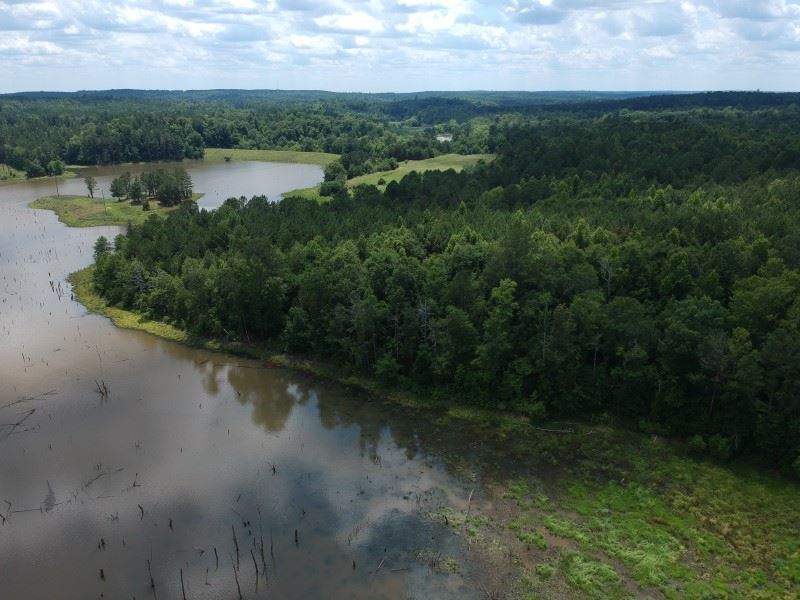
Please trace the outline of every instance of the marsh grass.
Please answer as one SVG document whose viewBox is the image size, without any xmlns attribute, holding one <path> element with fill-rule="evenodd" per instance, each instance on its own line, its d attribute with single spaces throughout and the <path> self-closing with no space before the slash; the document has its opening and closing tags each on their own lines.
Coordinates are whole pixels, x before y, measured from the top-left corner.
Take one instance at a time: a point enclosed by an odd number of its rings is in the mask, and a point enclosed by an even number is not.
<svg viewBox="0 0 800 600">
<path fill-rule="evenodd" d="M 626 595 L 622 580 L 615 570 L 607 564 L 576 552 L 565 552 L 562 557 L 559 567 L 569 585 L 589 598 L 600 600 L 625 597 Z"/>
<path fill-rule="evenodd" d="M 496 511 L 514 539 L 504 542 L 531 575 L 522 597 L 538 597 L 558 583 L 566 585 L 576 597 L 611 598 L 662 596 L 668 598 L 796 598 L 800 592 L 800 490 L 797 484 L 759 471 L 756 467 L 743 464 L 732 465 L 692 459 L 681 445 L 617 429 L 582 426 L 578 435 L 561 437 L 520 433 L 514 447 L 534 472 L 553 475 L 549 480 L 520 478 L 500 481 L 498 487 L 510 508 Z M 555 466 L 549 462 L 550 454 L 561 459 Z M 543 578 L 538 565 L 549 565 Z"/>
</svg>

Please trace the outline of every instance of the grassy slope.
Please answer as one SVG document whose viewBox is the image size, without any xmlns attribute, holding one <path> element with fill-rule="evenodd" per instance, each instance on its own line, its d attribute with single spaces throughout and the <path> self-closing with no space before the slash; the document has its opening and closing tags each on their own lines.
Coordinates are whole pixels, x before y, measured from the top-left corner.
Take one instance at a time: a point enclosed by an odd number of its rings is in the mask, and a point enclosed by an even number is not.
<svg viewBox="0 0 800 600">
<path fill-rule="evenodd" d="M 452 169 L 459 171 L 475 165 L 481 160 L 490 161 L 494 159 L 495 155 L 489 154 L 463 155 L 453 154 L 445 154 L 430 159 L 405 161 L 393 170 L 368 174 L 350 179 L 347 183 L 348 188 L 363 184 L 375 185 L 383 190 L 390 181 L 398 181 L 413 171 L 421 172 L 435 170 L 445 170 Z M 297 189 L 287 193 L 283 196 L 297 196 L 320 201 L 327 200 L 319 195 L 319 185 L 318 187 Z M 382 178 L 384 183 L 378 184 Z"/>
<path fill-rule="evenodd" d="M 382 189 L 385 185 L 392 181 L 398 181 L 413 171 L 421 172 L 433 170 L 443 170 L 453 169 L 457 171 L 473 166 L 482 160 L 487 162 L 494 159 L 494 155 L 490 154 L 462 155 L 454 154 L 447 154 L 422 160 L 412 160 L 401 163 L 395 170 L 373 173 L 353 178 L 348 181 L 348 186 L 352 187 L 361 184 L 375 185 Z M 382 179 L 386 182 L 380 186 L 378 182 Z"/>
<path fill-rule="evenodd" d="M 308 188 L 299 188 L 282 194 L 282 197 L 299 197 L 320 202 L 327 202 L 331 198 L 321 196 L 319 186 Z"/>
<path fill-rule="evenodd" d="M 316 152 L 244 149 L 206 148 L 204 159 L 211 162 L 222 162 L 227 157 L 235 161 L 257 161 L 280 162 L 312 164 L 324 167 L 340 157 L 335 154 Z"/>
<path fill-rule="evenodd" d="M 61 222 L 72 227 L 88 227 L 106 225 L 125 225 L 130 222 L 137 224 L 144 222 L 152 214 L 164 215 L 178 207 L 162 207 L 155 201 L 150 202 L 151 210 L 145 212 L 141 206 L 134 206 L 127 202 L 118 202 L 114 199 L 103 200 L 84 196 L 64 196 L 58 197 L 48 196 L 36 200 L 29 205 L 33 208 L 54 210 Z M 196 192 L 193 196 L 195 201 L 203 195 Z"/>
<path fill-rule="evenodd" d="M 740 464 L 732 466 L 691 459 L 680 444 L 608 426 L 580 424 L 548 424 L 542 428 L 569 430 L 564 433 L 545 431 L 518 415 L 470 408 L 408 393 L 382 390 L 372 381 L 315 362 L 271 354 L 267 349 L 189 339 L 189 335 L 170 325 L 146 320 L 131 312 L 111 307 L 92 292 L 91 267 L 70 276 L 78 299 L 91 310 L 109 316 L 118 326 L 142 330 L 175 341 L 265 359 L 268 363 L 298 369 L 365 388 L 386 401 L 428 413 L 445 431 L 459 430 L 476 443 L 468 453 L 431 446 L 468 480 L 481 480 L 486 486 L 485 496 L 466 504 L 447 506 L 427 515 L 468 539 L 471 547 L 497 572 L 496 597 L 532 598 L 797 598 L 800 593 L 800 489 L 797 484 Z M 476 462 L 482 464 L 481 473 L 474 472 Z"/>
</svg>

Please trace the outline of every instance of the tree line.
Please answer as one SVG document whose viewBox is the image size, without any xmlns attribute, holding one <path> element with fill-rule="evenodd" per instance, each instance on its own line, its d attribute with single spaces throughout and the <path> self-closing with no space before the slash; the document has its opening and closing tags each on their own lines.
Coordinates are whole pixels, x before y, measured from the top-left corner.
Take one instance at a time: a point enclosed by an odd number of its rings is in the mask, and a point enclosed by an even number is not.
<svg viewBox="0 0 800 600">
<path fill-rule="evenodd" d="M 113 179 L 110 185 L 110 194 L 119 201 L 130 200 L 133 205 L 143 204 L 146 211 L 149 207 L 147 203 L 148 199 L 155 199 L 163 206 L 174 206 L 193 199 L 193 183 L 191 177 L 183 167 L 176 167 L 167 169 L 161 168 L 144 172 L 139 175 L 132 175 L 128 171 Z M 93 197 L 95 183 L 94 178 L 88 176 L 85 180 L 89 193 Z"/>
</svg>

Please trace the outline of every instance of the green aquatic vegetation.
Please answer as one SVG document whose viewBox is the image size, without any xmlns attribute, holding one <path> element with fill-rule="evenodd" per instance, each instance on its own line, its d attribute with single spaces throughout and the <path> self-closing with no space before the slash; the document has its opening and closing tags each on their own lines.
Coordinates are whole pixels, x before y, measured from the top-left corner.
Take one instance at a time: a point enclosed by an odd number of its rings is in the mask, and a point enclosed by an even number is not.
<svg viewBox="0 0 800 600">
<path fill-rule="evenodd" d="M 556 570 L 555 566 L 549 563 L 540 563 L 533 569 L 538 577 L 545 580 L 551 578 Z"/>
<path fill-rule="evenodd" d="M 17 182 L 25 180 L 26 176 L 24 171 L 15 168 L 0 162 L 0 183 L 11 182 Z"/>
<path fill-rule="evenodd" d="M 625 590 L 621 578 L 613 568 L 604 563 L 577 552 L 566 552 L 562 557 L 560 566 L 568 583 L 582 592 L 589 598 L 604 600 L 614 598 L 625 598 L 630 596 Z"/>
<path fill-rule="evenodd" d="M 523 480 L 513 480 L 507 483 L 507 489 L 505 493 L 506 496 L 513 499 L 519 503 L 527 499 L 530 493 L 529 487 L 527 481 Z"/>
<path fill-rule="evenodd" d="M 445 505 L 436 511 L 428 513 L 428 518 L 437 522 L 443 523 L 452 529 L 474 538 L 483 537 L 488 525 L 490 524 L 489 518 L 482 515 L 469 514 L 465 511 L 456 510 Z"/>
<path fill-rule="evenodd" d="M 685 573 L 678 563 L 686 551 L 678 536 L 686 538 L 691 524 L 666 510 L 663 502 L 654 492 L 638 485 L 624 486 L 612 483 L 598 489 L 589 490 L 584 484 L 573 484 L 569 489 L 569 505 L 584 517 L 583 524 L 589 533 L 580 540 L 589 546 L 603 550 L 607 555 L 618 559 L 628 567 L 635 580 L 641 585 L 666 585 L 673 577 Z"/>
<path fill-rule="evenodd" d="M 587 542 L 588 538 L 586 532 L 582 530 L 581 526 L 567 519 L 549 515 L 543 518 L 543 525 L 554 535 L 564 538 L 570 539 L 579 542 Z"/>
<path fill-rule="evenodd" d="M 514 500 L 520 508 L 530 508 L 534 507 L 539 510 L 545 512 L 551 512 L 553 509 L 553 503 L 547 495 L 541 492 L 532 492 L 527 481 L 523 479 L 510 480 L 506 485 L 506 490 L 503 495 Z"/>
<path fill-rule="evenodd" d="M 543 534 L 546 556 L 552 556 L 559 566 L 545 583 L 534 575 L 536 564 L 526 565 L 533 597 L 546 596 L 548 590 L 566 586 L 575 597 L 644 597 L 662 595 L 668 598 L 794 598 L 800 583 L 800 505 L 797 485 L 742 464 L 724 465 L 708 460 L 698 461 L 688 456 L 680 444 L 607 427 L 581 427 L 574 436 L 550 436 L 530 432 L 514 441 L 515 452 L 536 472 L 548 468 L 546 454 L 561 457 L 549 480 L 515 477 L 501 484 L 499 494 L 505 502 L 501 520 L 510 536 L 505 546 L 524 561 L 528 555 L 521 553 L 515 544 L 536 545 L 536 532 Z M 485 539 L 497 539 L 498 533 L 488 530 L 481 532 Z M 586 591 L 596 583 L 603 593 Z M 563 559 L 568 553 L 578 553 L 578 558 Z M 622 582 L 619 586 L 611 572 Z"/>
<path fill-rule="evenodd" d="M 541 511 L 546 512 L 551 512 L 556 509 L 553 503 L 546 495 L 542 493 L 537 493 L 533 498 L 533 503 L 536 508 Z"/>
<path fill-rule="evenodd" d="M 535 547 L 542 551 L 547 548 L 547 544 L 543 535 L 536 527 L 538 523 L 536 517 L 530 513 L 523 513 L 508 525 L 509 529 L 515 532 L 517 539 L 529 547 Z"/>
<path fill-rule="evenodd" d="M 615 480 L 600 484 L 583 479 L 569 482 L 557 507 L 560 512 L 569 511 L 561 516 L 545 515 L 541 521 L 553 535 L 572 540 L 581 548 L 618 561 L 640 588 L 654 587 L 670 597 L 703 597 L 707 592 L 728 597 L 746 591 L 747 597 L 768 597 L 776 591 L 795 588 L 800 580 L 800 543 L 796 534 L 800 515 L 795 484 L 761 475 L 751 469 L 741 468 L 738 472 L 712 463 L 695 461 L 682 456 L 667 446 L 645 441 L 638 446 L 639 455 L 623 482 Z"/>
<path fill-rule="evenodd" d="M 445 574 L 458 574 L 461 570 L 461 565 L 456 559 L 448 555 L 430 548 L 416 549 L 414 553 L 415 558 L 418 562 L 428 564 L 433 571 Z"/>
</svg>

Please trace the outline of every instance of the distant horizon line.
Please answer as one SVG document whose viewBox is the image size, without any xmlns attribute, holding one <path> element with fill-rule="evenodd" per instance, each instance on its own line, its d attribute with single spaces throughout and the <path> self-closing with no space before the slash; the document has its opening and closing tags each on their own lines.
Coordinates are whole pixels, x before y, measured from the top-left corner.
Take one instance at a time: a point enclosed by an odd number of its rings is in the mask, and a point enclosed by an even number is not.
<svg viewBox="0 0 800 600">
<path fill-rule="evenodd" d="M 426 89 L 410 91 L 359 91 L 355 90 L 337 91 L 319 88 L 225 88 L 149 88 L 121 87 L 119 88 L 104 88 L 69 90 L 42 89 L 36 90 L 32 89 L 0 92 L 0 96 L 27 94 L 70 94 L 124 92 L 158 92 L 181 93 L 205 92 L 293 92 L 339 94 L 380 95 L 446 94 L 463 94 L 468 93 L 487 94 L 491 93 L 524 94 L 590 93 L 603 94 L 624 94 L 639 93 L 651 95 L 667 94 L 671 95 L 684 94 L 725 93 L 760 93 L 769 94 L 798 93 L 800 90 L 779 90 L 736 88 L 704 89 L 621 89 L 609 90 L 582 88 L 545 89 L 539 90 L 511 89 L 456 89 L 446 90 Z"/>
</svg>

